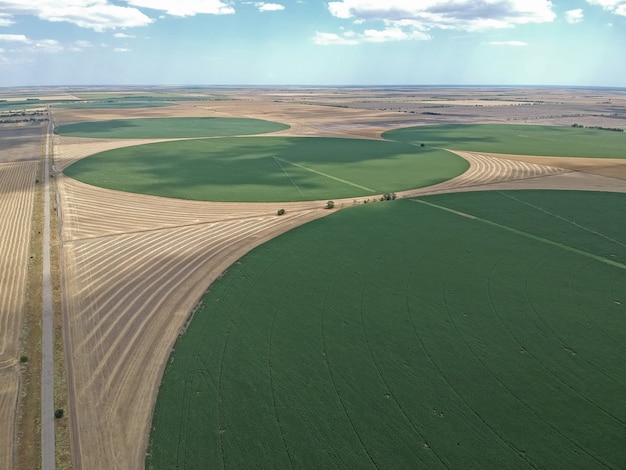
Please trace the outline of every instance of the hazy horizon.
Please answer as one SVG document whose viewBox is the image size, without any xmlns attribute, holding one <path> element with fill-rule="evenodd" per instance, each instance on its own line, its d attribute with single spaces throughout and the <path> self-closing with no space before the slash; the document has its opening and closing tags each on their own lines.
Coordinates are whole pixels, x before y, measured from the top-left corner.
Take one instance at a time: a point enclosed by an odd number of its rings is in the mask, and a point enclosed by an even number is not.
<svg viewBox="0 0 626 470">
<path fill-rule="evenodd" d="M 207 0 L 0 0 L 0 87 L 93 86 L 305 86 L 315 87 L 368 86 L 451 86 L 626 87 L 626 0 L 486 0 L 482 2 L 467 0 L 342 0 L 336 1 L 288 0 L 272 2 Z"/>
</svg>

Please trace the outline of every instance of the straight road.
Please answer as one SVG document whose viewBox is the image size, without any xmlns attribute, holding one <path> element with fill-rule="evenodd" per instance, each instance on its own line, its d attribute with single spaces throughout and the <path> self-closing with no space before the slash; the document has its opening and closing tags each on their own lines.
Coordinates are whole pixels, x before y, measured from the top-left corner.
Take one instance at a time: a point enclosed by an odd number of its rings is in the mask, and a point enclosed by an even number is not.
<svg viewBox="0 0 626 470">
<path fill-rule="evenodd" d="M 54 373 L 53 350 L 53 306 L 50 263 L 50 183 L 49 179 L 50 169 L 50 156 L 53 125 L 50 118 L 46 135 L 44 161 L 44 222 L 43 245 L 43 268 L 42 285 L 43 289 L 42 318 L 42 344 L 41 391 L 41 436 L 42 470 L 55 470 L 54 399 Z"/>
</svg>

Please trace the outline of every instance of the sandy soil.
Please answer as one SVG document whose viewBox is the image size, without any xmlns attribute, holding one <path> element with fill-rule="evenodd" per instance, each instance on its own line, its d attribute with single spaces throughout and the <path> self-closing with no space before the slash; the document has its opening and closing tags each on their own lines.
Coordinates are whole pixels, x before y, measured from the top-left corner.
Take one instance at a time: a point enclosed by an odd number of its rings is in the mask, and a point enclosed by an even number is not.
<svg viewBox="0 0 626 470">
<path fill-rule="evenodd" d="M 41 129 L 38 125 L 24 131 L 0 127 L 0 210 L 3 220 L 0 226 L 0 430 L 0 468 L 14 468 L 17 439 L 16 427 L 18 396 L 20 380 L 20 339 L 25 298 L 29 255 L 28 255 L 35 188 L 41 145 Z"/>
<path fill-rule="evenodd" d="M 97 188 L 74 181 L 59 174 L 58 181 L 61 199 L 64 276 L 64 312 L 69 352 L 70 413 L 76 467 L 90 469 L 143 468 L 152 410 L 162 372 L 173 344 L 195 304 L 214 280 L 241 255 L 269 239 L 294 227 L 333 212 L 323 208 L 324 202 L 272 204 L 241 204 L 183 201 L 129 194 Z M 257 93 L 246 90 L 236 93 L 237 100 L 189 103 L 169 108 L 152 108 L 140 110 L 54 110 L 56 124 L 86 120 L 128 117 L 215 116 L 255 117 L 289 123 L 292 128 L 279 134 L 377 138 L 383 129 L 428 123 L 423 117 L 385 110 L 329 106 L 325 104 L 299 104 L 306 93 L 308 99 L 331 100 L 337 97 L 332 93 L 279 92 Z M 583 168 L 573 168 L 533 157 L 522 158 L 457 152 L 471 163 L 469 171 L 455 179 L 432 187 L 398 194 L 403 197 L 440 192 L 527 187 L 555 187 L 561 185 L 570 189 L 623 190 L 624 180 L 583 172 Z M 80 139 L 55 137 L 55 163 L 58 171 L 74 161 L 97 151 L 139 143 L 134 141 Z M 359 203 L 353 199 L 336 201 L 336 207 Z M 275 211 L 284 207 L 287 214 L 278 217 Z M 498 106 L 500 114 L 510 106 Z"/>
</svg>

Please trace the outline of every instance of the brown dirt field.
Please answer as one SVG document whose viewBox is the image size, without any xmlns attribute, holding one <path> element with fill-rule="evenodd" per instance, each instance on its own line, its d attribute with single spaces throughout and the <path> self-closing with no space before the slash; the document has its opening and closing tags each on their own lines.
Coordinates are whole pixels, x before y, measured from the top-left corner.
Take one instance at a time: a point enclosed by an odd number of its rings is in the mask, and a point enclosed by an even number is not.
<svg viewBox="0 0 626 470">
<path fill-rule="evenodd" d="M 18 162 L 39 161 L 41 149 L 39 145 L 42 133 L 42 129 L 40 125 L 10 126 L 4 126 L 0 124 L 0 163 Z"/>
<path fill-rule="evenodd" d="M 93 187 L 60 175 L 56 179 L 61 197 L 63 270 L 63 299 L 67 354 L 71 429 L 75 469 L 143 468 L 152 410 L 162 372 L 172 347 L 189 314 L 207 288 L 231 264 L 246 252 L 271 238 L 292 228 L 332 212 L 323 208 L 324 202 L 269 204 L 245 204 L 184 201 L 130 194 Z M 394 127 L 429 123 L 421 116 L 376 109 L 359 109 L 293 102 L 304 98 L 305 93 L 278 94 L 241 91 L 234 94 L 239 100 L 185 103 L 172 107 L 135 110 L 53 110 L 56 124 L 87 120 L 137 117 L 220 116 L 251 117 L 285 122 L 293 127 L 279 134 L 378 138 L 381 131 Z M 464 175 L 439 185 L 398 194 L 403 197 L 442 192 L 556 185 L 557 180 L 570 189 L 608 188 L 606 180 L 617 180 L 545 164 L 543 160 L 528 160 L 464 152 L 457 152 L 470 162 L 470 169 Z M 99 151 L 141 142 L 55 137 L 55 165 L 59 171 L 75 160 Z M 318 92 L 315 99 L 335 99 L 334 95 Z M 350 199 L 336 202 L 336 208 L 356 202 Z M 280 207 L 287 210 L 281 218 L 275 214 Z"/>
<path fill-rule="evenodd" d="M 578 158 L 556 157 L 522 156 L 518 155 L 482 154 L 492 157 L 501 158 L 523 162 L 533 163 L 596 175 L 622 180 L 626 180 L 626 159 L 622 160 L 603 158 Z"/>
<path fill-rule="evenodd" d="M 41 146 L 41 128 L 39 127 L 28 134 L 17 137 L 12 129 L 7 130 L 0 127 L 0 142 L 4 142 L 0 154 L 0 212 L 3 216 L 3 221 L 0 225 L 0 427 L 3 431 L 0 441 L 0 468 L 14 468 L 17 445 L 17 432 L 16 427 L 20 380 L 20 371 L 19 358 L 21 354 L 20 334 L 21 335 L 28 269 L 29 249 L 35 185 L 39 163 L 38 158 Z M 13 146 L 6 145 L 5 132 Z"/>
</svg>

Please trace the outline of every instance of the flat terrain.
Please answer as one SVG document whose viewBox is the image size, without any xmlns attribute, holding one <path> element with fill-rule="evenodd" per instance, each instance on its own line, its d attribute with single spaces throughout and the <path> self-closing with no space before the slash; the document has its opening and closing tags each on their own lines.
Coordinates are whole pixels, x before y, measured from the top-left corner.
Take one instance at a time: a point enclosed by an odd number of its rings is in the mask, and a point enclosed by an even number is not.
<svg viewBox="0 0 626 470">
<path fill-rule="evenodd" d="M 64 170 L 66 175 L 89 184 L 124 191 L 184 199 L 223 201 L 288 201 L 330 199 L 369 196 L 427 186 L 447 180 L 464 172 L 468 166 L 466 161 L 446 151 L 394 142 L 373 141 L 364 139 L 260 136 L 256 137 L 203 139 L 160 143 L 119 149 L 93 155 L 79 161 Z"/>
<path fill-rule="evenodd" d="M 626 133 L 599 129 L 547 126 L 509 125 L 480 125 L 465 125 L 421 126 L 393 130 L 384 133 L 383 137 L 390 140 L 411 143 L 425 143 L 430 146 L 447 148 L 457 150 L 523 155 L 534 155 L 568 157 L 603 158 L 626 159 Z"/>
<path fill-rule="evenodd" d="M 20 380 L 20 365 L 19 358 L 22 353 L 20 342 L 25 301 L 27 275 L 29 263 L 29 249 L 35 185 L 41 152 L 42 126 L 16 126 L 0 125 L 0 212 L 3 216 L 3 221 L 0 225 L 0 427 L 3 431 L 0 441 L 0 468 L 15 468 L 16 443 L 18 438 L 16 428 Z"/>
<path fill-rule="evenodd" d="M 235 260 L 259 244 L 298 225 L 334 212 L 323 209 L 325 201 L 254 204 L 220 203 L 172 200 L 93 187 L 59 174 L 58 182 L 61 199 L 64 275 L 64 308 L 69 354 L 70 410 L 75 462 L 85 468 L 142 468 L 157 388 L 170 351 L 189 314 L 212 282 Z M 288 124 L 290 128 L 276 133 L 285 136 L 361 137 L 377 139 L 387 129 L 448 121 L 461 122 L 503 122 L 520 117 L 534 123 L 598 125 L 621 123 L 619 116 L 609 116 L 623 109 L 623 95 L 617 92 L 587 93 L 547 90 L 512 90 L 500 99 L 501 90 L 484 90 L 482 98 L 510 101 L 529 100 L 540 104 L 493 105 L 461 106 L 458 101 L 478 99 L 468 91 L 423 91 L 397 90 L 389 95 L 389 90 L 218 90 L 230 100 L 182 102 L 170 107 L 127 109 L 53 109 L 55 124 L 130 118 L 217 117 L 256 118 Z M 624 189 L 624 181 L 565 168 L 478 154 L 464 154 L 470 162 L 469 172 L 430 190 L 441 191 L 494 188 L 498 185 L 562 185 L 590 189 Z M 58 171 L 92 153 L 151 142 L 157 139 L 91 139 L 63 136 L 55 136 L 55 166 Z M 443 111 L 429 103 L 423 112 L 417 103 L 410 109 L 397 104 L 407 100 L 433 100 L 435 94 L 445 95 L 446 116 L 419 113 Z M 359 204 L 368 198 L 336 200 L 336 207 Z M 286 209 L 285 216 L 275 216 L 278 208 Z"/>
<path fill-rule="evenodd" d="M 150 469 L 226 467 L 241 468 L 367 468 L 619 468 L 626 457 L 622 442 L 626 429 L 626 412 L 620 390 L 626 386 L 626 324 L 626 239 L 624 235 L 626 194 L 534 191 L 488 192 L 432 196 L 363 206 L 339 212 L 288 233 L 250 252 L 213 284 L 183 336 L 178 341 L 165 373 L 154 414 Z"/>
<path fill-rule="evenodd" d="M 287 125 L 279 123 L 255 119 L 235 118 L 226 119 L 213 117 L 197 118 L 182 118 L 175 118 L 116 119 L 112 120 L 71 124 L 60 126 L 57 130 L 58 134 L 76 137 L 103 138 L 186 138 L 223 136 L 260 134 L 289 129 Z"/>
</svg>

